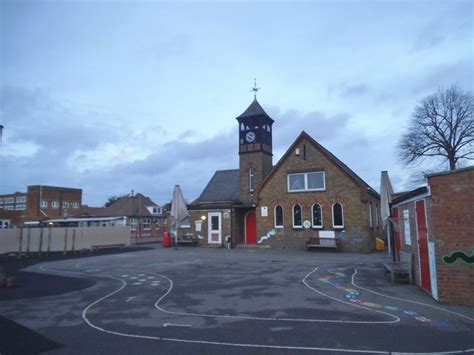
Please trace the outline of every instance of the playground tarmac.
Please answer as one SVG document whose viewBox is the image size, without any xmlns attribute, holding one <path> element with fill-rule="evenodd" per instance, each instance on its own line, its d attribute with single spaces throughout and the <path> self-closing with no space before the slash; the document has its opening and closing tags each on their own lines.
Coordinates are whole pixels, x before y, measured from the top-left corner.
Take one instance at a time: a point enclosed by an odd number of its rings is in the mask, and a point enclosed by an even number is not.
<svg viewBox="0 0 474 355">
<path fill-rule="evenodd" d="M 97 354 L 279 354 L 308 353 L 474 353 L 474 308 L 440 305 L 416 286 L 399 283 L 391 284 L 382 271 L 383 254 L 351 254 L 259 249 L 217 249 L 182 247 L 178 249 L 157 247 L 133 252 L 49 261 L 44 259 L 22 270 L 36 276 L 38 290 L 30 289 L 30 297 L 0 297 L 0 313 L 15 329 L 3 325 L 0 341 L 0 353 Z M 41 290 L 41 278 L 61 277 L 57 285 L 67 282 L 82 287 L 60 288 L 60 292 L 54 292 L 55 282 L 49 282 L 49 294 Z M 30 332 L 28 347 L 19 343 L 24 332 Z"/>
</svg>

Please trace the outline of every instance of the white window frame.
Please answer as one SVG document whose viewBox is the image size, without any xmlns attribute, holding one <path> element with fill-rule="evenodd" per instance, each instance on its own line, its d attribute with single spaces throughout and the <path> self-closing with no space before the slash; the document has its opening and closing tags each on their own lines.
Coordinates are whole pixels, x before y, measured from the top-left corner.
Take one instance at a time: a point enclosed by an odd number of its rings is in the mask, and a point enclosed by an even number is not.
<svg viewBox="0 0 474 355">
<path fill-rule="evenodd" d="M 79 208 L 79 202 L 72 202 L 72 208 L 77 209 Z"/>
<path fill-rule="evenodd" d="M 287 174 L 287 191 L 292 193 L 296 192 L 317 191 L 324 191 L 326 190 L 325 179 L 325 171 L 308 171 L 310 172 L 292 173 Z M 323 176 L 323 187 L 321 188 L 311 188 L 313 189 L 308 188 L 308 174 L 313 174 L 315 173 L 321 173 Z M 297 175 L 303 175 L 304 177 L 304 187 L 303 189 L 293 190 L 290 188 L 290 176 L 294 176 Z"/>
<path fill-rule="evenodd" d="M 40 204 L 40 208 L 48 208 L 48 201 L 46 200 L 41 200 Z"/>
<path fill-rule="evenodd" d="M 302 229 L 303 227 L 303 210 L 300 204 L 297 203 L 292 206 L 292 224 L 293 228 L 298 229 Z M 295 207 L 298 206 L 299 206 L 301 214 L 301 225 L 295 225 Z"/>
<path fill-rule="evenodd" d="M 59 201 L 57 200 L 53 200 L 51 203 L 51 208 L 53 208 L 58 209 L 59 207 Z"/>
<path fill-rule="evenodd" d="M 150 229 L 151 227 L 151 219 L 149 218 L 144 218 L 143 221 L 143 229 Z"/>
<path fill-rule="evenodd" d="M 68 209 L 69 207 L 69 202 L 67 201 L 63 201 L 62 205 L 63 209 Z"/>
<path fill-rule="evenodd" d="M 284 210 L 282 205 L 281 204 L 277 204 L 274 208 L 274 227 L 277 228 L 284 228 Z M 280 207 L 282 212 L 282 223 L 281 225 L 277 225 L 277 220 L 276 215 L 277 217 L 276 211 L 277 207 Z"/>
<path fill-rule="evenodd" d="M 311 208 L 311 221 L 312 227 L 316 229 L 320 229 L 323 228 L 324 223 L 323 220 L 323 213 L 322 206 L 318 203 L 314 203 Z M 321 215 L 321 225 L 314 225 L 314 206 L 315 206 L 318 205 L 320 209 Z"/>
<path fill-rule="evenodd" d="M 15 198 L 17 204 L 20 203 L 20 204 L 22 203 L 26 203 L 26 196 L 18 196 L 17 198 L 16 196 L 16 200 Z"/>
<path fill-rule="evenodd" d="M 344 209 L 342 204 L 338 202 L 336 202 L 332 205 L 331 209 L 332 213 L 332 222 L 333 228 L 344 228 L 344 222 L 345 224 L 344 217 Z M 339 204 L 341 208 L 342 225 L 335 225 L 334 212 L 334 206 L 337 204 Z"/>
<path fill-rule="evenodd" d="M 137 229 L 138 221 L 136 218 L 130 218 L 130 228 L 134 230 Z"/>
<path fill-rule="evenodd" d="M 403 220 L 403 230 L 405 245 L 411 245 L 411 233 L 410 218 L 410 214 L 409 209 L 404 209 L 402 210 Z"/>
</svg>

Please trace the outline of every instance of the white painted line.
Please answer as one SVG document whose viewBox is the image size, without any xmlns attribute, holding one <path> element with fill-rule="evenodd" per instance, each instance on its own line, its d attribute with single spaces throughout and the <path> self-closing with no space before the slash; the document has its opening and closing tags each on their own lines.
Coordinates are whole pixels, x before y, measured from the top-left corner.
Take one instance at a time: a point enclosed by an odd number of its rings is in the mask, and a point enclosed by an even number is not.
<svg viewBox="0 0 474 355">
<path fill-rule="evenodd" d="M 145 274 L 139 274 L 138 276 L 142 277 L 147 275 Z"/>
<path fill-rule="evenodd" d="M 148 280 L 144 279 L 139 279 L 138 281 L 142 282 L 146 282 Z"/>
<path fill-rule="evenodd" d="M 188 324 L 177 324 L 169 323 L 165 323 L 164 322 L 163 327 L 171 327 L 169 326 L 178 327 L 192 327 L 192 325 Z"/>
<path fill-rule="evenodd" d="M 133 283 L 133 285 L 142 285 L 142 283 L 140 282 L 137 282 Z"/>
<path fill-rule="evenodd" d="M 87 306 L 82 313 L 82 317 L 86 324 L 95 329 L 102 332 L 119 336 L 134 338 L 165 341 L 181 343 L 201 344 L 210 345 L 226 346 L 247 348 L 272 349 L 278 349 L 308 351 L 344 352 L 349 353 L 385 354 L 392 354 L 388 351 L 364 350 L 337 348 L 310 347 L 261 344 L 233 343 L 225 342 L 219 342 L 200 340 L 194 340 L 174 338 L 170 338 L 132 334 L 110 331 L 93 324 L 87 317 L 88 310 L 99 303 L 121 291 L 127 284 L 125 281 L 115 277 L 106 275 L 93 275 L 101 277 L 113 279 L 122 282 L 122 285 L 116 290 L 98 299 Z M 41 270 L 59 274 L 68 274 L 83 275 L 83 273 L 66 271 L 58 271 L 44 268 L 45 265 L 42 265 L 38 268 Z M 474 352 L 474 348 L 471 349 L 432 353 L 433 355 L 468 353 Z M 155 274 L 160 277 L 166 278 L 170 281 L 172 286 L 172 281 L 163 275 Z M 167 295 L 171 290 L 172 287 L 164 294 Z M 162 296 L 157 302 L 163 298 Z M 314 269 L 311 273 L 315 271 Z"/>
<path fill-rule="evenodd" d="M 405 299 L 395 297 L 377 292 L 363 287 L 355 283 L 355 277 L 359 271 L 355 268 L 355 272 L 352 276 L 351 281 L 352 285 L 358 288 L 371 293 L 384 297 L 394 299 L 400 301 L 411 303 L 436 309 L 445 312 L 473 321 L 474 321 L 474 318 L 452 311 L 448 310 L 421 302 Z"/>
<path fill-rule="evenodd" d="M 153 279 L 156 277 L 152 276 L 148 276 L 147 279 Z"/>
<path fill-rule="evenodd" d="M 127 297 L 129 298 L 125 301 L 128 302 L 129 302 L 135 298 L 137 297 L 135 296 L 130 296 L 132 297 Z"/>
<path fill-rule="evenodd" d="M 134 279 L 132 280 L 138 279 L 138 277 L 130 277 L 130 279 Z"/>
<path fill-rule="evenodd" d="M 121 277 L 128 277 L 130 275 L 121 275 Z"/>
</svg>

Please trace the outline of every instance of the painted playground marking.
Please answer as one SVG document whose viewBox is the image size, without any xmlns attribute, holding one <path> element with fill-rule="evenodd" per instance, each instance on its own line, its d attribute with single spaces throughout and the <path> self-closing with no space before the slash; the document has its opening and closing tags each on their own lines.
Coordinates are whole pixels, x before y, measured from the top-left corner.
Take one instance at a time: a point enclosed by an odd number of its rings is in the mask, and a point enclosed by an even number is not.
<svg viewBox="0 0 474 355">
<path fill-rule="evenodd" d="M 87 312 L 92 308 L 108 298 L 113 296 L 123 290 L 126 286 L 127 282 L 119 278 L 107 275 L 94 275 L 94 276 L 116 280 L 121 282 L 122 284 L 119 288 L 96 300 L 83 309 L 82 314 L 82 318 L 86 324 L 92 328 L 102 332 L 114 335 L 132 338 L 155 340 L 184 343 L 225 346 L 248 348 L 283 349 L 287 350 L 312 351 L 319 351 L 357 353 L 384 354 L 394 354 L 388 351 L 335 348 L 296 346 L 282 345 L 260 344 L 235 343 L 200 340 L 195 340 L 142 335 L 138 334 L 133 334 L 111 331 L 93 324 L 87 317 Z M 38 268 L 43 271 L 62 274 L 67 274 L 84 275 L 83 273 L 67 271 L 58 271 L 44 268 L 45 265 L 42 265 Z M 474 348 L 471 349 L 431 353 L 432 354 L 455 354 L 460 353 L 473 352 Z M 155 306 L 172 290 L 172 280 L 163 275 L 153 274 L 166 279 L 170 281 L 170 287 L 166 293 L 155 302 Z M 320 267 L 316 267 L 314 270 L 307 274 L 302 281 L 309 288 L 318 293 L 321 292 L 315 290 L 310 286 L 306 284 L 305 280 Z M 91 274 L 84 274 L 89 276 Z M 351 276 L 354 277 L 355 273 Z"/>
</svg>

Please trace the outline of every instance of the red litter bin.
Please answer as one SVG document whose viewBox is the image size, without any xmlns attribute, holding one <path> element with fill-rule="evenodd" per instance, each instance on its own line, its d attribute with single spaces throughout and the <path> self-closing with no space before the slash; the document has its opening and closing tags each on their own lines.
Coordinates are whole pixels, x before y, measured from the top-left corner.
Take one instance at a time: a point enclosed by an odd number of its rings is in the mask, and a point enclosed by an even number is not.
<svg viewBox="0 0 474 355">
<path fill-rule="evenodd" d="M 164 232 L 163 234 L 163 238 L 162 243 L 164 248 L 172 246 L 171 245 L 171 238 L 169 232 Z"/>
</svg>

